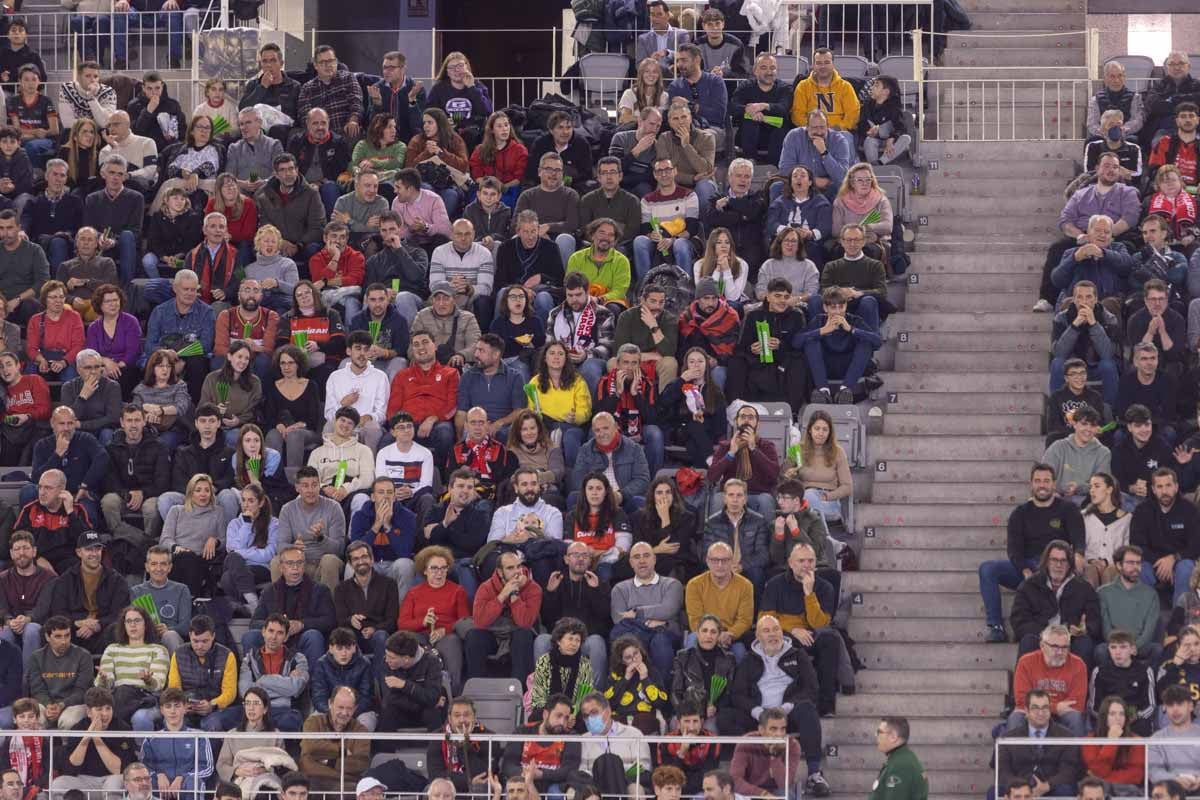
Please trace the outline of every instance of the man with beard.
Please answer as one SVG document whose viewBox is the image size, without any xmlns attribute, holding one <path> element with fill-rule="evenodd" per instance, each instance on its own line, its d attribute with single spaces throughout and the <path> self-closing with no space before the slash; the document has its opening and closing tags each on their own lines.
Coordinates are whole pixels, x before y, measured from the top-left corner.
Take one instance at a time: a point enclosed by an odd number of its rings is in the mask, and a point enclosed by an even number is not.
<svg viewBox="0 0 1200 800">
<path fill-rule="evenodd" d="M 453 555 L 452 577 L 465 591 L 469 601 L 473 601 L 480 582 L 472 560 L 487 541 L 485 532 L 489 530 L 491 513 L 489 504 L 481 500 L 477 492 L 477 476 L 470 468 L 460 468 L 449 474 L 448 498 L 429 512 L 424 530 L 424 540 L 421 546 L 434 545 L 446 547 Z"/>
<path fill-rule="evenodd" d="M 33 613 L 43 592 L 56 576 L 48 569 L 38 563 L 36 544 L 31 533 L 26 530 L 17 530 L 11 536 L 9 546 L 11 564 L 10 568 L 0 573 L 0 612 L 7 621 L 0 633 L 0 640 L 19 646 L 23 653 L 23 663 L 27 669 L 34 653 L 41 645 L 41 625 L 33 621 Z"/>
<path fill-rule="evenodd" d="M 48 615 L 62 614 L 72 621 L 75 641 L 94 654 L 99 654 L 109 642 L 107 631 L 130 601 L 129 585 L 121 574 L 103 566 L 102 559 L 104 543 L 96 531 L 87 531 L 79 535 L 76 545 L 77 564 L 66 570 L 51 586 L 46 611 Z"/>
<path fill-rule="evenodd" d="M 103 733 L 107 731 L 129 731 L 129 725 L 113 718 L 113 696 L 109 690 L 94 686 L 86 692 L 85 701 L 87 717 L 74 726 L 73 730 L 89 732 L 90 736 L 63 740 L 56 758 L 58 776 L 52 781 L 51 788 L 55 793 L 76 790 L 86 792 L 119 792 L 124 785 L 123 771 L 136 757 L 136 740 L 129 738 L 104 738 Z"/>
<path fill-rule="evenodd" d="M 567 546 L 564 558 L 566 570 L 558 569 L 551 573 L 544 587 L 541 614 L 542 623 L 547 631 L 553 630 L 556 623 L 565 618 L 577 619 L 583 623 L 588 634 L 581 646 L 581 651 L 589 661 L 595 676 L 607 676 L 608 653 L 606 636 L 611 626 L 609 595 L 612 591 L 609 583 L 599 578 L 591 569 L 591 551 L 586 542 L 572 541 Z M 534 646 L 534 660 L 551 651 L 552 639 L 550 632 L 537 635 Z"/>
<path fill-rule="evenodd" d="M 1022 582 L 1017 590 L 1010 615 L 1014 638 L 1019 644 L 1019 656 L 1038 649 L 1040 633 L 1051 623 L 1068 626 L 1071 638 L 1070 649 L 1090 667 L 1096 643 L 1102 639 L 1101 614 L 1098 597 L 1090 584 L 1077 575 L 1073 550 L 1065 541 L 1055 539 L 1048 544 L 1043 552 L 1036 571 Z"/>
<path fill-rule="evenodd" d="M 343 739 L 335 734 L 346 733 L 364 733 L 368 730 L 355 717 L 357 696 L 353 688 L 344 685 L 334 688 L 330 697 L 328 711 L 324 713 L 313 713 L 306 720 L 303 727 L 304 732 L 322 732 L 328 735 L 323 738 L 308 738 L 301 742 L 300 770 L 311 779 L 314 788 L 323 791 L 338 791 L 342 781 L 348 784 L 355 783 L 369 767 L 371 744 L 370 738 Z"/>
<path fill-rule="evenodd" d="M 409 345 L 409 323 L 401 313 L 393 306 L 386 286 L 381 283 L 372 283 L 367 286 L 364 295 L 364 309 L 351 320 L 348 330 L 350 334 L 361 330 L 372 334 L 372 343 L 366 356 L 376 368 L 384 372 L 390 382 L 408 364 L 405 358 Z"/>
<path fill-rule="evenodd" d="M 746 158 L 736 158 L 731 162 L 727 171 L 727 186 L 725 191 L 712 197 L 701 209 L 701 218 L 707 231 L 712 231 L 718 227 L 725 227 L 730 233 L 734 250 L 750 266 L 753 273 L 757 274 L 758 266 L 767 258 L 764 250 L 765 225 L 768 200 L 767 192 L 753 190 L 754 163 Z"/>
<path fill-rule="evenodd" d="M 1200 121 L 1200 109 L 1195 102 L 1184 102 L 1177 105 L 1175 111 L 1176 132 L 1159 139 L 1149 158 L 1150 175 L 1151 181 L 1158 167 L 1168 164 L 1176 166 L 1184 183 L 1188 186 L 1193 187 L 1197 186 L 1198 174 L 1197 164 L 1200 157 L 1200 144 L 1197 140 L 1197 128 Z"/>
<path fill-rule="evenodd" d="M 1103 391 L 1103 400 L 1111 407 L 1115 406 L 1120 375 L 1120 329 L 1117 317 L 1105 307 L 1098 304 L 1097 289 L 1093 282 L 1084 280 L 1074 284 L 1070 303 L 1054 317 L 1052 340 L 1052 359 L 1050 369 L 1050 390 L 1056 393 L 1066 382 L 1065 370 L 1067 361 L 1073 359 L 1082 360 L 1092 375 L 1100 380 Z M 1166 299 L 1164 291 L 1163 304 L 1165 309 Z"/>
<path fill-rule="evenodd" d="M 478 476 L 477 490 L 483 499 L 495 500 L 499 485 L 513 475 L 518 465 L 516 456 L 500 441 L 490 434 L 487 413 L 482 407 L 474 406 L 466 412 L 465 428 L 466 438 L 452 447 L 448 461 L 448 469 L 453 470 L 464 466 L 474 470 Z"/>
<path fill-rule="evenodd" d="M 705 774 L 703 781 L 703 800 L 735 800 L 734 783 L 732 775 L 728 772 L 723 770 L 713 770 Z"/>
<path fill-rule="evenodd" d="M 414 581 L 414 559 L 416 551 L 416 515 L 397 499 L 395 485 L 390 477 L 376 477 L 372 482 L 370 500 L 352 515 L 349 530 L 349 542 L 367 544 L 373 570 L 392 579 L 399 588 L 399 603 Z M 361 575 L 359 567 L 351 563 L 354 575 L 350 580 L 357 581 L 359 591 L 369 595 L 368 576 Z M 393 630 L 399 609 L 398 605 L 389 609 L 390 630 L 385 631 L 385 636 Z M 391 597 L 395 599 L 397 586 L 392 586 Z M 373 612 L 369 617 L 380 620 Z M 361 626 L 352 626 L 361 631 Z"/>
<path fill-rule="evenodd" d="M 659 743 L 655 745 L 655 763 L 661 766 L 670 766 L 679 769 L 684 777 L 683 796 L 694 797 L 700 793 L 704 774 L 719 766 L 721 745 L 709 743 L 686 742 L 682 743 Z M 666 735 L 690 738 L 710 736 L 714 733 L 705 729 L 704 711 L 693 697 L 682 701 L 676 708 L 676 727 Z"/>
<path fill-rule="evenodd" d="M 806 395 L 807 372 L 801 354 L 793 349 L 791 343 L 794 336 L 804 328 L 804 314 L 792 302 L 792 285 L 784 278 L 774 278 L 768 283 L 765 301 L 760 307 L 748 313 L 742 326 L 740 338 L 727 362 L 726 397 L 755 402 L 777 402 Z M 758 322 L 765 322 L 768 327 L 766 347 L 770 361 L 764 357 L 763 345 L 757 333 Z"/>
<path fill-rule="evenodd" d="M 159 440 L 155 431 L 146 427 L 146 413 L 140 405 L 128 404 L 122 410 L 121 427 L 107 448 L 111 470 L 107 483 L 109 490 L 101 499 L 101 510 L 108 529 L 117 538 L 131 545 L 139 562 L 148 539 L 159 539 L 163 519 L 157 508 L 158 498 L 170 488 L 170 449 Z M 144 533 L 123 520 L 124 513 L 140 513 L 142 517 Z"/>
<path fill-rule="evenodd" d="M 714 381 L 723 389 L 726 381 L 726 364 L 733 351 L 739 335 L 740 323 L 738 312 L 726 302 L 712 277 L 702 279 L 696 284 L 695 299 L 680 315 L 678 324 L 679 330 L 679 352 L 686 352 L 694 346 L 704 350 L 708 357 Z"/>
<path fill-rule="evenodd" d="M 731 116 L 738 128 L 738 145 L 747 156 L 759 158 L 759 163 L 775 164 L 779 163 L 784 138 L 791 127 L 790 105 L 793 97 L 793 86 L 778 80 L 778 66 L 775 56 L 768 51 L 757 55 L 753 69 L 754 81 L 743 81 L 733 94 L 730 103 Z M 782 124 L 777 128 L 764 120 L 768 116 L 782 118 Z"/>
<path fill-rule="evenodd" d="M 484 574 L 488 574 L 501 550 L 521 552 L 524 557 L 523 561 L 533 572 L 538 584 L 546 586 L 551 572 L 558 563 L 563 551 L 563 521 L 561 511 L 544 501 L 537 470 L 529 467 L 521 467 L 513 474 L 512 483 L 516 498 L 513 503 L 498 508 L 493 516 L 487 540 L 502 543 L 492 552 L 497 554 L 484 561 Z"/>
<path fill-rule="evenodd" d="M 1083 551 L 1085 537 L 1083 520 L 1076 504 L 1055 494 L 1056 475 L 1052 466 L 1040 463 L 1033 466 L 1030 475 L 1031 499 L 1019 505 L 1011 512 L 1007 524 L 1007 560 L 985 560 L 978 569 L 980 590 L 985 608 L 987 623 L 985 638 L 987 642 L 1006 642 L 1007 638 L 1003 622 L 1000 586 L 1015 590 L 1024 579 L 1031 576 L 1045 547 L 1054 539 L 1066 539 L 1079 552 Z"/>
<path fill-rule="evenodd" d="M 585 228 L 585 234 L 591 244 L 571 255 L 567 262 L 567 274 L 577 274 L 589 281 L 588 291 L 596 298 L 597 304 L 602 304 L 614 319 L 626 309 L 631 277 L 630 259 L 617 247 L 617 241 L 622 231 L 627 235 L 638 228 L 621 228 L 613 218 L 600 217 L 591 221 Z"/>
<path fill-rule="evenodd" d="M 505 342 L 497 333 L 486 333 L 476 342 L 474 350 L 475 365 L 466 369 L 461 377 L 457 397 L 456 427 L 461 431 L 465 424 L 467 410 L 477 406 L 483 408 L 488 416 L 487 431 L 489 435 L 503 441 L 507 441 L 509 427 L 519 412 L 527 407 L 528 400 L 524 389 L 527 379 L 525 366 L 506 363 L 503 357 Z"/>
<path fill-rule="evenodd" d="M 573 708 L 571 700 L 562 693 L 548 696 L 541 721 L 527 723 L 523 732 L 527 735 L 535 734 L 552 738 L 544 741 L 511 742 L 505 747 L 502 765 L 503 773 L 507 778 L 526 776 L 531 778 L 540 794 L 559 795 L 567 781 L 580 766 L 581 744 L 576 741 L 563 741 L 562 737 L 575 733 L 572 726 Z"/>
<path fill-rule="evenodd" d="M 778 744 L 763 745 L 752 741 L 743 742 L 735 746 L 730 769 L 738 795 L 776 797 L 800 796 L 800 788 L 797 784 L 801 752 L 800 746 L 795 738 L 789 738 L 787 746 L 788 751 L 785 758 L 784 745 Z M 754 737 L 787 737 L 787 713 L 781 708 L 770 708 L 763 711 L 759 719 L 758 729 L 747 734 L 747 738 Z M 829 791 L 827 784 L 824 793 L 813 791 L 814 796 L 827 796 Z"/>
<path fill-rule="evenodd" d="M 283 255 L 296 261 L 297 265 L 306 264 L 309 258 L 321 249 L 326 216 L 320 195 L 301 179 L 295 156 L 285 152 L 275 157 L 273 161 L 274 176 L 254 194 L 259 216 L 259 225 L 272 224 L 279 230 L 283 239 L 280 248 Z"/>
<path fill-rule="evenodd" d="M 562 304 L 550 311 L 547 328 L 547 341 L 560 341 L 566 346 L 568 356 L 594 396 L 605 370 L 612 346 L 615 318 L 610 309 L 591 296 L 589 278 L 580 271 L 571 270 L 565 280 L 565 299 Z M 613 238 L 603 233 L 606 240 Z"/>
<path fill-rule="evenodd" d="M 492 576 L 478 588 L 472 608 L 475 627 L 466 634 L 465 645 L 466 679 L 487 675 L 487 661 L 490 656 L 500 651 L 501 645 L 506 644 L 511 655 L 512 667 L 511 675 L 523 683 L 534 668 L 532 653 L 535 631 L 542 598 L 541 586 L 532 580 L 519 552 L 506 550 L 500 553 Z"/>
<path fill-rule="evenodd" d="M 280 317 L 276 312 L 262 305 L 263 293 L 260 282 L 251 278 L 244 278 L 239 285 L 237 306 L 225 309 L 217 315 L 215 331 L 213 368 L 220 369 L 228 353 L 230 341 L 239 340 L 247 341 L 253 354 L 252 370 L 262 381 L 267 382 L 275 345 Z"/>
<path fill-rule="evenodd" d="M 466 793 L 488 792 L 490 774 L 499 772 L 501 750 L 486 743 L 472 741 L 470 736 L 491 733 L 483 724 L 477 721 L 474 703 L 468 698 L 460 697 L 451 702 L 443 740 L 432 740 L 428 746 L 426 763 L 429 777 L 434 780 L 441 778 L 452 782 L 456 791 Z"/>
<path fill-rule="evenodd" d="M 239 675 L 238 694 L 244 696 L 251 687 L 257 687 L 267 692 L 270 699 L 272 721 L 280 731 L 296 732 L 300 729 L 302 722 L 301 711 L 295 707 L 300 704 L 309 682 L 309 664 L 305 655 L 297 650 L 286 647 L 290 624 L 286 617 L 277 613 L 266 617 L 260 637 L 261 645 L 250 648 L 243 639 L 244 654 Z M 242 706 L 234 705 L 220 712 L 222 725 L 225 730 L 233 730 L 245 720 Z"/>
<path fill-rule="evenodd" d="M 1130 542 L 1143 550 L 1142 580 L 1153 587 L 1160 584 L 1173 586 L 1173 596 L 1176 600 L 1190 590 L 1190 582 L 1196 559 L 1200 554 L 1200 513 L 1189 500 L 1178 496 L 1178 480 L 1174 470 L 1161 466 L 1152 475 L 1152 490 L 1155 500 L 1142 503 L 1134 511 L 1130 529 Z"/>
</svg>

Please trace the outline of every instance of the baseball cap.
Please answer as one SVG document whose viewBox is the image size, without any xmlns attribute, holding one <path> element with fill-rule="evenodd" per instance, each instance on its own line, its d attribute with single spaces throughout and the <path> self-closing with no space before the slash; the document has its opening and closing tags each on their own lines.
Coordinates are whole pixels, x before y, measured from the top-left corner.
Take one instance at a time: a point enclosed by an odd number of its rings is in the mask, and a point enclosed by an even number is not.
<svg viewBox="0 0 1200 800">
<path fill-rule="evenodd" d="M 379 788 L 387 790 L 387 786 L 377 779 L 372 777 L 364 777 L 357 782 L 355 790 L 356 795 L 360 795 L 373 789 Z"/>
<path fill-rule="evenodd" d="M 451 284 L 447 281 L 437 281 L 431 288 L 431 296 L 441 293 L 443 293 L 453 297 L 455 293 Z"/>
<path fill-rule="evenodd" d="M 98 532 L 94 531 L 85 531 L 78 536 L 76 548 L 85 548 L 95 546 L 99 546 L 103 547 L 105 543 Z"/>
</svg>

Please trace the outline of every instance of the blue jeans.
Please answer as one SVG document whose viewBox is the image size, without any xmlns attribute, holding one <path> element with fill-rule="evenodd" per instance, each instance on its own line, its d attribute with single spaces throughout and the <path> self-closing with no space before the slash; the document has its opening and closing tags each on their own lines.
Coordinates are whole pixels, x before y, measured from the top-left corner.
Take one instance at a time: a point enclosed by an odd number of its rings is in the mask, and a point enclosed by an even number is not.
<svg viewBox="0 0 1200 800">
<path fill-rule="evenodd" d="M 131 729 L 137 731 L 153 731 L 158 723 L 162 718 L 160 713 L 157 708 L 143 708 L 135 711 L 131 718 Z"/>
<path fill-rule="evenodd" d="M 452 578 L 466 592 L 468 602 L 472 604 L 479 585 L 479 579 L 472 565 L 473 558 L 464 558 L 456 560 L 451 570 Z"/>
<path fill-rule="evenodd" d="M 715 182 L 710 179 L 706 179 L 696 182 L 693 190 L 696 194 L 700 209 L 705 209 L 709 200 L 717 194 L 719 190 Z"/>
<path fill-rule="evenodd" d="M 45 138 L 39 138 L 37 139 L 30 139 L 23 142 L 22 146 L 35 168 L 44 169 L 47 161 L 56 151 L 55 143 L 51 139 Z"/>
<path fill-rule="evenodd" d="M 1102 384 L 1102 394 L 1105 402 L 1112 408 L 1116 408 L 1120 371 L 1116 361 L 1109 359 L 1103 359 L 1096 363 L 1088 365 L 1089 379 L 1099 379 Z M 1053 358 L 1050 365 L 1050 392 L 1052 393 L 1062 388 L 1065 384 L 1065 359 L 1059 358 Z"/>
<path fill-rule="evenodd" d="M 555 242 L 559 250 L 564 267 L 567 264 L 570 257 L 576 250 L 576 240 L 574 236 L 570 234 L 562 233 L 555 236 Z"/>
<path fill-rule="evenodd" d="M 50 372 L 43 374 L 44 379 L 57 380 L 65 383 L 77 377 L 77 372 L 74 365 L 68 363 L 68 366 L 59 373 Z M 31 360 L 26 366 L 24 370 L 25 374 L 39 374 L 37 363 Z"/>
<path fill-rule="evenodd" d="M 808 341 L 802 349 L 808 362 L 814 387 L 818 389 L 828 388 L 832 391 L 836 390 L 835 382 L 853 390 L 863 376 L 870 361 L 873 349 L 869 343 L 860 339 L 855 341 L 853 350 L 848 352 L 836 351 L 822 347 L 821 336 Z M 840 376 L 835 381 L 831 381 L 831 375 Z"/>
<path fill-rule="evenodd" d="M 39 243 L 46 252 L 50 267 L 54 270 L 67 259 L 71 258 L 74 252 L 74 245 L 72 239 L 64 235 L 38 237 Z"/>
<path fill-rule="evenodd" d="M 813 489 L 806 489 L 804 493 L 804 498 L 808 503 L 812 507 L 822 514 L 823 518 L 827 520 L 841 520 L 842 517 L 840 500 L 825 500 L 821 495 L 821 490 Z"/>
<path fill-rule="evenodd" d="M 873 331 L 878 332 L 880 327 L 879 304 L 876 297 L 868 295 L 864 295 L 847 303 L 847 311 L 860 317 L 868 328 Z M 810 320 L 823 313 L 823 303 L 819 292 L 810 297 L 808 308 L 808 314 Z"/>
<path fill-rule="evenodd" d="M 433 452 L 435 466 L 441 467 L 446 464 L 449 454 L 455 443 L 456 433 L 452 422 L 442 421 L 435 424 L 429 436 L 423 439 L 418 437 L 416 441 L 429 449 Z M 418 429 L 422 421 L 416 421 Z M 381 440 L 380 447 L 386 446 Z"/>
<path fill-rule="evenodd" d="M 548 319 L 549 313 L 554 309 L 555 303 L 553 295 L 545 291 L 540 291 L 535 294 L 533 304 L 535 314 L 544 324 Z"/>
<path fill-rule="evenodd" d="M 576 455 L 584 440 L 584 427 L 543 417 L 549 431 L 562 430 L 561 444 L 565 464 L 574 464 Z"/>
<path fill-rule="evenodd" d="M 137 261 L 138 240 L 133 231 L 125 230 L 116 235 L 116 245 L 103 253 L 116 261 L 120 278 L 122 285 L 127 285 L 134 277 Z"/>
<path fill-rule="evenodd" d="M 335 204 L 341 193 L 336 183 L 332 181 L 323 181 L 319 188 L 319 192 L 325 211 L 326 218 L 331 217 Z"/>
<path fill-rule="evenodd" d="M 658 253 L 656 244 L 644 235 L 638 235 L 633 242 L 635 276 L 638 283 L 648 274 L 655 264 L 662 260 Z M 675 264 L 687 273 L 691 277 L 694 257 L 690 239 L 683 239 L 677 238 L 672 241 L 671 250 Z"/>
<path fill-rule="evenodd" d="M 1007 560 L 990 560 L 982 563 L 978 569 L 980 593 L 985 607 L 987 625 L 998 626 L 1003 625 L 1003 616 L 1000 589 L 1001 585 L 1014 591 L 1024 579 L 1023 572 Z M 1037 569 L 1037 559 L 1029 559 L 1022 566 L 1035 570 Z"/>
<path fill-rule="evenodd" d="M 665 439 L 661 428 L 656 425 L 646 425 L 643 432 L 643 445 L 652 481 L 658 470 L 662 468 L 664 462 L 665 446 Z"/>
<path fill-rule="evenodd" d="M 608 662 L 608 644 L 603 636 L 596 634 L 589 634 L 581 645 L 581 652 L 589 661 L 596 684 L 595 689 L 602 690 L 607 686 Z M 551 651 L 552 645 L 551 634 L 540 634 L 535 638 L 533 650 L 534 661 Z"/>
<path fill-rule="evenodd" d="M 183 11 L 161 11 L 159 12 L 147 12 L 137 15 L 137 23 L 143 30 L 161 28 L 165 27 L 168 33 L 168 48 L 169 58 L 173 60 L 182 60 L 184 49 L 185 15 Z M 123 53 L 123 48 L 116 52 Z M 187 26 L 194 29 L 196 25 Z"/>
<path fill-rule="evenodd" d="M 640 621 L 624 619 L 614 625 L 610 633 L 610 642 L 623 635 L 633 635 L 649 650 L 651 662 L 669 686 L 675 652 L 679 649 L 681 639 L 680 634 L 672 631 L 666 626 L 650 628 Z"/>
<path fill-rule="evenodd" d="M 6 625 L 0 632 L 0 640 L 22 647 L 23 663 L 27 669 L 31 658 L 34 652 L 43 645 L 41 638 L 41 625 L 33 622 L 27 622 L 18 642 L 18 636 Z"/>
<path fill-rule="evenodd" d="M 1189 591 L 1189 582 L 1196 565 L 1194 560 L 1188 559 L 1180 559 L 1174 564 L 1172 580 L 1172 598 L 1173 602 Z M 1154 570 L 1154 564 L 1147 556 L 1142 565 L 1141 577 L 1143 582 L 1153 587 L 1158 583 Z"/>
<path fill-rule="evenodd" d="M 397 293 L 393 303 L 396 311 L 411 325 L 416 315 L 424 304 L 419 296 L 411 292 L 401 291 Z"/>
<path fill-rule="evenodd" d="M 315 664 L 326 651 L 325 637 L 318 631 L 309 629 L 302 632 L 298 642 L 298 648 L 305 656 L 309 663 Z M 261 648 L 265 644 L 261 631 L 257 630 L 250 630 L 241 639 L 243 653 Z"/>
<path fill-rule="evenodd" d="M 590 396 L 595 397 L 599 382 L 606 372 L 606 364 L 602 359 L 590 357 L 584 360 L 577 368 L 577 372 L 582 376 L 589 389 Z"/>
</svg>

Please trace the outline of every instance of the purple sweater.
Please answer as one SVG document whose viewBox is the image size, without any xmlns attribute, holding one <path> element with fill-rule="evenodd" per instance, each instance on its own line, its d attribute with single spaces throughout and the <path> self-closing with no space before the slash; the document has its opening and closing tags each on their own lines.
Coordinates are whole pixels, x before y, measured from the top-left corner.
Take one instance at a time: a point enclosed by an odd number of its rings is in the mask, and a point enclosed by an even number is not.
<svg viewBox="0 0 1200 800">
<path fill-rule="evenodd" d="M 1086 231 L 1089 218 L 1094 214 L 1106 214 L 1114 222 L 1124 219 L 1131 228 L 1136 226 L 1141 213 L 1141 203 L 1137 190 L 1130 185 L 1118 184 L 1105 194 L 1098 194 L 1096 186 L 1089 186 L 1075 192 L 1067 202 L 1059 218 L 1060 228 L 1069 221 L 1081 230 Z"/>
<path fill-rule="evenodd" d="M 115 335 L 111 338 L 106 335 L 103 325 L 103 319 L 97 319 L 89 325 L 86 331 L 86 346 L 99 352 L 101 356 L 130 365 L 136 364 L 141 352 L 141 328 L 136 317 L 123 311 L 118 318 Z"/>
</svg>

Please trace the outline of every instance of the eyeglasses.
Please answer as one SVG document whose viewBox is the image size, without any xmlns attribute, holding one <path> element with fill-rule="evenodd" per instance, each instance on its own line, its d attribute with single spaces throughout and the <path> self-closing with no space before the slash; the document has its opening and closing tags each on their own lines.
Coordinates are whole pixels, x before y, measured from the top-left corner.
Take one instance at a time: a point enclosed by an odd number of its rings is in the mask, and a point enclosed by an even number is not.
<svg viewBox="0 0 1200 800">
<path fill-rule="evenodd" d="M 658 168 L 653 170 L 654 174 L 669 174 L 675 171 L 675 167 L 666 167 L 664 168 Z"/>
<path fill-rule="evenodd" d="M 447 566 L 441 566 L 429 565 L 426 567 L 426 571 L 433 572 L 447 572 L 450 568 Z"/>
<path fill-rule="evenodd" d="M 551 174 L 561 174 L 564 170 L 561 168 L 545 167 L 541 167 L 539 171 Z"/>
<path fill-rule="evenodd" d="M 304 565 L 304 560 L 294 560 L 290 559 L 288 560 L 283 560 L 280 562 L 282 566 L 293 567 L 300 567 Z"/>
</svg>

